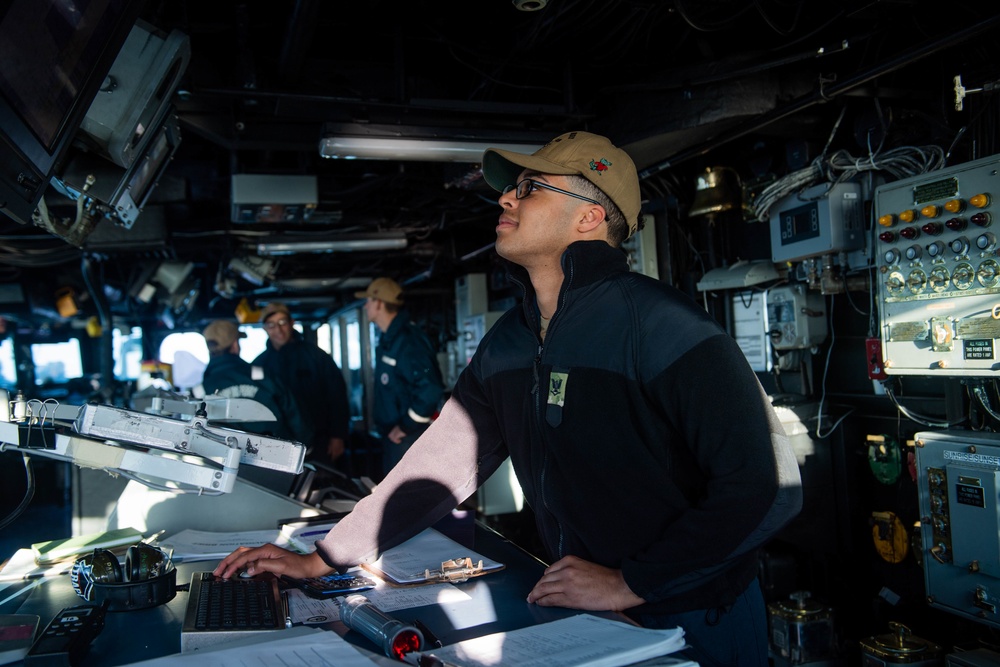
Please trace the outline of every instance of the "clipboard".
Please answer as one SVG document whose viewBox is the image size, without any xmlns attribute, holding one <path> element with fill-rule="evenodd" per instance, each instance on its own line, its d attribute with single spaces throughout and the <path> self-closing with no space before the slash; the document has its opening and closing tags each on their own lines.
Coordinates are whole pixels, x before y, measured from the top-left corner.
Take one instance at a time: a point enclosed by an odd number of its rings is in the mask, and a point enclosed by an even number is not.
<svg viewBox="0 0 1000 667">
<path fill-rule="evenodd" d="M 429 528 L 403 543 L 382 553 L 377 560 L 370 563 L 362 563 L 361 567 L 391 585 L 404 586 L 440 583 L 458 583 L 503 569 L 505 565 L 487 558 L 459 544 L 433 528 Z"/>
</svg>

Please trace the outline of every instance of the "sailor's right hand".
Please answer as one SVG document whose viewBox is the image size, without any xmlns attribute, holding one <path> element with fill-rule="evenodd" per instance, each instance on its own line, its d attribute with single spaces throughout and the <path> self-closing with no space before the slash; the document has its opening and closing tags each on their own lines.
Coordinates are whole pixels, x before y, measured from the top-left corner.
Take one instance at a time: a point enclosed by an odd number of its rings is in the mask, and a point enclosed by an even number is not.
<svg viewBox="0 0 1000 667">
<path fill-rule="evenodd" d="M 224 558 L 212 573 L 223 578 L 232 578 L 245 569 L 247 576 L 254 576 L 268 571 L 276 576 L 286 575 L 293 578 L 309 578 L 323 576 L 332 572 L 332 568 L 327 565 L 317 553 L 305 555 L 295 553 L 272 544 L 267 544 L 254 548 L 240 547 Z"/>
</svg>

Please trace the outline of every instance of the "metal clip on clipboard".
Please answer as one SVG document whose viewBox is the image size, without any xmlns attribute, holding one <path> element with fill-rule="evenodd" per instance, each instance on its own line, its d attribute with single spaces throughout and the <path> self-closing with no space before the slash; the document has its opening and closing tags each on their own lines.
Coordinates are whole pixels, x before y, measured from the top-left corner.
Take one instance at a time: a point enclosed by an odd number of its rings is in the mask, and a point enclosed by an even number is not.
<svg viewBox="0 0 1000 667">
<path fill-rule="evenodd" d="M 440 570 L 425 569 L 424 577 L 427 582 L 452 583 L 466 582 L 469 578 L 484 574 L 482 559 L 475 565 L 470 557 L 454 559 L 441 562 Z"/>
</svg>

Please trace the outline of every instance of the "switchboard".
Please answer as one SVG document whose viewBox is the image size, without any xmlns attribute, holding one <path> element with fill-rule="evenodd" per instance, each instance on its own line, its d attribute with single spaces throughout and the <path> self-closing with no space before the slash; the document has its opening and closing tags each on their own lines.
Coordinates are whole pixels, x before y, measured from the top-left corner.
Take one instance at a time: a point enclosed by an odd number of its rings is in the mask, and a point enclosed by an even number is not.
<svg viewBox="0 0 1000 667">
<path fill-rule="evenodd" d="M 994 156 L 880 186 L 875 190 L 876 257 L 883 364 L 886 374 L 908 375 L 979 376 L 1000 369 L 995 345 L 1000 333 L 1000 266 L 998 262 L 995 220 L 998 213 L 996 198 L 1000 193 L 1000 156 Z"/>
<path fill-rule="evenodd" d="M 927 600 L 930 605 L 970 619 L 994 626 L 1000 626 L 1000 512 L 998 506 L 1000 483 L 1000 434 L 985 432 L 918 432 L 914 439 L 916 459 L 922 557 Z"/>
</svg>

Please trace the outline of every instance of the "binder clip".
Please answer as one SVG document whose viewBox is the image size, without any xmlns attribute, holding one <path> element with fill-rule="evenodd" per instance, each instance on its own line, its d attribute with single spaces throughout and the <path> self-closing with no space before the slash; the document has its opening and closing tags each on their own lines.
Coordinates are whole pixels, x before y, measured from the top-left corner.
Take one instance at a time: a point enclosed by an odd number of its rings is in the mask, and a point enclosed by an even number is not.
<svg viewBox="0 0 1000 667">
<path fill-rule="evenodd" d="M 475 565 L 470 557 L 448 560 L 441 563 L 439 571 L 425 569 L 425 579 L 432 581 L 438 581 L 448 583 L 459 583 L 467 581 L 470 578 L 483 574 L 483 561 L 481 560 Z"/>
</svg>

